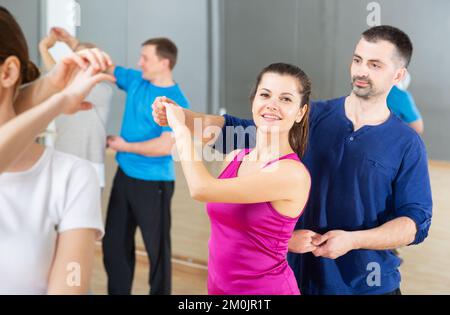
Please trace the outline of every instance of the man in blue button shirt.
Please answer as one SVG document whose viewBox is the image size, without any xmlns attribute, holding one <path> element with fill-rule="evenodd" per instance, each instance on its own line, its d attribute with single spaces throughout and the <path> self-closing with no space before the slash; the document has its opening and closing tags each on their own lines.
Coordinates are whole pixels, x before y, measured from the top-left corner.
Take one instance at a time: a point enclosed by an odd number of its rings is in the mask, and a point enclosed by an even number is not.
<svg viewBox="0 0 450 315">
<path fill-rule="evenodd" d="M 289 244 L 289 262 L 294 271 L 303 294 L 400 294 L 400 274 L 398 268 L 400 260 L 391 250 L 404 246 L 421 243 L 427 236 L 432 216 L 432 202 L 426 151 L 420 136 L 389 111 L 386 101 L 389 92 L 404 76 L 412 54 L 412 44 L 405 32 L 390 26 L 376 26 L 364 32 L 355 49 L 351 65 L 351 95 L 335 99 L 311 103 L 309 144 L 303 161 L 311 173 L 312 183 L 310 198 L 306 209 Z M 244 132 L 253 122 L 226 115 L 222 117 L 185 111 L 189 127 L 196 118 L 202 119 L 204 126 L 222 126 L 222 143 L 216 141 L 216 148 L 228 151 L 237 147 L 254 145 L 254 134 Z M 154 106 L 153 116 L 159 124 L 166 124 L 164 108 Z M 230 127 L 237 127 L 238 133 L 230 134 Z"/>
<path fill-rule="evenodd" d="M 108 146 L 117 152 L 116 159 L 119 166 L 114 181 L 109 202 L 103 244 L 105 268 L 108 276 L 108 294 L 130 294 L 133 280 L 135 260 L 135 247 L 134 240 L 136 228 L 140 228 L 150 262 L 150 271 L 149 282 L 151 287 L 150 294 L 171 294 L 171 277 L 170 206 L 174 188 L 175 172 L 171 151 L 174 143 L 170 128 L 157 125 L 151 116 L 151 105 L 156 97 L 166 95 L 187 109 L 188 102 L 178 85 L 174 82 L 172 72 L 177 60 L 177 46 L 168 38 L 154 38 L 143 43 L 139 63 L 140 71 L 114 66 L 107 71 L 113 73 L 118 87 L 126 92 L 127 96 L 121 132 L 121 136 L 108 136 Z"/>
</svg>

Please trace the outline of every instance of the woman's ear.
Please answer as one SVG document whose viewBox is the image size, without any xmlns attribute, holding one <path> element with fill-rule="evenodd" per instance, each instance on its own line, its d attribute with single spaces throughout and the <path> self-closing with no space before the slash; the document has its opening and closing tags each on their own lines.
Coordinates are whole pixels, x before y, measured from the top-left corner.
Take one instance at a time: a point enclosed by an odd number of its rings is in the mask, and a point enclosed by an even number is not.
<svg viewBox="0 0 450 315">
<path fill-rule="evenodd" d="M 16 86 L 16 85 L 20 79 L 21 67 L 19 59 L 15 56 L 9 56 L 1 66 L 0 79 L 0 85 L 4 88 L 10 88 Z"/>
<path fill-rule="evenodd" d="M 308 108 L 308 105 L 306 104 L 302 106 L 299 111 L 296 118 L 296 123 L 300 123 L 302 120 Z"/>
</svg>

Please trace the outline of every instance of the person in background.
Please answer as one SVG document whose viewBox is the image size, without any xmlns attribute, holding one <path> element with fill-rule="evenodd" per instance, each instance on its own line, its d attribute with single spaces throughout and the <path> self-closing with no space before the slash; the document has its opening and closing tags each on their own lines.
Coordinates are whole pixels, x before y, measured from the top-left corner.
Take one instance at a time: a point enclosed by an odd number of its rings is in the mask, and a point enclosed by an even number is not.
<svg viewBox="0 0 450 315">
<path fill-rule="evenodd" d="M 139 225 L 150 262 L 150 271 L 149 276 L 150 294 L 171 294 L 171 239 L 170 235 L 171 217 L 171 200 L 173 195 L 175 177 L 174 164 L 171 153 L 174 142 L 170 128 L 157 125 L 152 118 L 151 105 L 157 96 L 168 95 L 184 107 L 188 108 L 188 101 L 173 77 L 173 70 L 177 62 L 178 48 L 169 38 L 154 38 L 143 42 L 139 62 L 140 71 L 116 66 L 110 67 L 108 71 L 116 77 L 118 87 L 127 93 L 125 109 L 120 136 L 109 136 L 107 142 L 108 146 L 117 152 L 116 159 L 119 166 L 113 182 L 107 213 L 105 237 L 103 241 L 104 263 L 108 278 L 108 294 L 131 294 L 135 263 L 135 230 Z"/>
<path fill-rule="evenodd" d="M 93 110 L 80 112 L 74 115 L 63 115 L 58 117 L 55 121 L 57 137 L 56 135 L 55 147 L 58 151 L 68 153 L 89 161 L 96 171 L 98 176 L 101 188 L 105 187 L 105 159 L 108 117 L 111 109 L 113 90 L 111 86 L 105 82 L 101 82 L 95 86 L 86 99 L 89 102 L 94 105 Z M 50 71 L 54 67 L 56 63 L 49 50 L 59 41 L 66 43 L 75 53 L 85 49 L 92 49 L 97 47 L 93 44 L 89 43 L 81 43 L 64 29 L 55 27 L 51 29 L 48 35 L 42 39 L 39 45 L 39 49 L 44 66 L 46 71 Z"/>
<path fill-rule="evenodd" d="M 419 134 L 422 135 L 424 131 L 424 123 L 420 112 L 411 93 L 407 89 L 409 86 L 411 79 L 408 71 L 404 78 L 398 85 L 394 85 L 388 96 L 387 101 L 388 106 L 390 110 L 394 112 L 400 119 L 406 123 Z"/>
</svg>

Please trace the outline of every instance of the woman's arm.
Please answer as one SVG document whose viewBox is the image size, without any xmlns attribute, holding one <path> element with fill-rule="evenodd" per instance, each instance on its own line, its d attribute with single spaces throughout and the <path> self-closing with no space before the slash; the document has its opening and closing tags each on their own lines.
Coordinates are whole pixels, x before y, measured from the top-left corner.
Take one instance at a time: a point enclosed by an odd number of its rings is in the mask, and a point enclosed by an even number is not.
<svg viewBox="0 0 450 315">
<path fill-rule="evenodd" d="M 196 139 L 201 139 L 204 145 L 209 142 L 214 143 L 223 128 L 225 121 L 224 117 L 217 115 L 209 115 L 192 111 L 187 109 L 183 109 L 185 117 L 185 123 L 187 127 Z M 179 107 L 179 105 L 166 97 L 156 98 L 152 106 L 154 112 L 152 112 L 155 122 L 162 126 L 168 126 L 166 109 L 162 102 L 169 103 Z"/>
<path fill-rule="evenodd" d="M 44 131 L 48 124 L 56 117 L 62 113 L 62 105 L 67 98 L 63 95 L 58 94 L 53 96 L 45 102 L 8 122 L 0 127 L 0 134 L 2 135 L 0 138 L 0 174 L 5 171 L 8 167 L 17 157 L 23 151 L 34 141 L 38 134 Z"/>
<path fill-rule="evenodd" d="M 70 294 L 87 294 L 89 289 L 94 260 L 95 246 L 97 231 L 93 229 L 74 229 L 62 233 L 58 236 L 55 256 L 50 273 L 47 294 L 53 295 Z"/>
<path fill-rule="evenodd" d="M 276 163 L 254 174 L 246 176 L 226 179 L 216 179 L 210 174 L 202 162 L 200 155 L 195 152 L 192 139 L 187 131 L 179 131 L 176 135 L 177 146 L 184 173 L 190 190 L 191 196 L 198 201 L 209 202 L 240 203 L 250 203 L 280 201 L 280 200 L 291 201 L 301 197 L 302 191 L 299 187 L 304 187 L 303 199 L 306 201 L 309 188 L 307 172 L 300 169 L 297 162 L 287 160 Z M 189 151 L 193 151 L 192 155 Z"/>
<path fill-rule="evenodd" d="M 46 75 L 32 83 L 21 87 L 19 91 L 19 95 L 15 102 L 16 113 L 19 114 L 33 107 L 42 102 L 59 91 L 58 85 L 54 85 L 50 75 Z M 49 34 L 40 41 L 39 46 L 39 50 L 45 70 L 48 72 L 55 68 L 56 62 L 48 50 L 57 43 L 57 38 L 55 33 L 52 29 Z M 68 60 L 75 61 L 70 56 Z"/>
<path fill-rule="evenodd" d="M 0 173 L 6 170 L 10 164 L 16 159 L 18 155 L 22 152 L 35 140 L 36 136 L 44 130 L 50 121 L 51 121 L 61 113 L 72 114 L 81 110 L 87 110 L 92 108 L 92 104 L 83 101 L 93 87 L 100 81 L 107 80 L 114 82 L 115 78 L 103 73 L 98 73 L 91 67 L 86 70 L 79 71 L 71 83 L 61 92 L 53 96 L 38 106 L 18 116 L 0 127 L 0 164 Z"/>
<path fill-rule="evenodd" d="M 107 70 L 113 63 L 110 57 L 104 52 L 97 49 L 89 49 L 70 54 L 59 61 L 51 70 L 48 74 L 33 82 L 20 88 L 18 96 L 14 103 L 14 106 L 17 114 L 22 113 L 43 102 L 51 96 L 58 92 L 62 91 L 70 82 L 79 69 L 87 70 L 88 66 L 92 66 L 94 70 L 101 72 Z"/>
<path fill-rule="evenodd" d="M 194 146 L 189 129 L 184 124 L 184 113 L 182 109 L 177 106 L 166 104 L 168 121 L 174 133 L 180 161 L 188 184 L 191 196 L 195 199 L 200 201 L 234 203 L 253 203 L 270 201 L 289 200 L 301 200 L 306 203 L 308 197 L 310 180 L 307 170 L 299 163 L 289 160 L 284 160 L 274 164 L 252 175 L 227 179 L 217 179 L 212 176 L 203 164 L 202 159 Z M 303 186 L 306 189 L 298 189 Z"/>
</svg>

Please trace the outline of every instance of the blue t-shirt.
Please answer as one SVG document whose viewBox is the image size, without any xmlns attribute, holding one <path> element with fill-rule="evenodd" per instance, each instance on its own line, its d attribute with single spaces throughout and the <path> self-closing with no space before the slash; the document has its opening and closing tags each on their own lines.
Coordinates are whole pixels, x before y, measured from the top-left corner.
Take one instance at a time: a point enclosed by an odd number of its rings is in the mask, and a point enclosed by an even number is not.
<svg viewBox="0 0 450 315">
<path fill-rule="evenodd" d="M 387 103 L 390 110 L 396 114 L 400 119 L 406 123 L 411 123 L 418 120 L 422 119 L 421 115 L 410 92 L 401 89 L 394 85 L 387 98 Z"/>
<path fill-rule="evenodd" d="M 386 122 L 376 126 L 365 126 L 354 132 L 352 123 L 345 115 L 345 96 L 337 99 L 311 103 L 309 143 L 303 161 L 311 174 L 312 181 L 310 197 L 306 208 L 297 225 L 296 229 L 308 229 L 323 234 L 331 230 L 357 231 L 375 228 L 395 218 L 405 216 L 411 218 L 416 224 L 418 230 L 413 244 L 418 244 L 426 238 L 431 223 L 432 209 L 432 202 L 426 151 L 420 136 L 393 114 Z M 302 293 L 307 294 L 385 294 L 400 287 L 399 259 L 391 250 L 354 250 L 334 260 L 315 256 L 311 253 L 301 254 L 288 253 L 288 260 L 298 280 Z M 247 127 L 254 122 L 225 115 L 225 127 L 233 125 Z M 379 285 L 375 274 L 380 270 Z"/>
<path fill-rule="evenodd" d="M 131 69 L 127 69 L 117 66 L 114 73 L 118 87 L 127 92 L 126 102 L 121 131 L 121 136 L 128 142 L 143 142 L 160 137 L 162 133 L 171 131 L 170 127 L 160 127 L 153 119 L 151 106 L 155 98 L 161 96 L 166 96 L 185 108 L 189 108 L 189 103 L 177 84 L 170 87 L 159 87 L 142 78 L 142 72 Z M 175 174 L 172 156 L 171 155 L 160 157 L 148 157 L 134 153 L 124 152 L 119 152 L 116 156 L 117 162 L 126 175 L 136 179 L 152 181 L 171 181 L 175 180 Z"/>
</svg>

